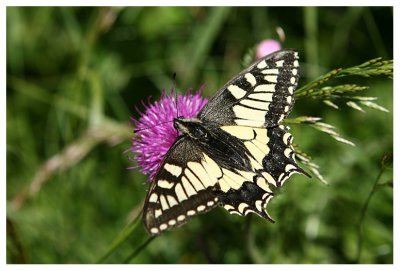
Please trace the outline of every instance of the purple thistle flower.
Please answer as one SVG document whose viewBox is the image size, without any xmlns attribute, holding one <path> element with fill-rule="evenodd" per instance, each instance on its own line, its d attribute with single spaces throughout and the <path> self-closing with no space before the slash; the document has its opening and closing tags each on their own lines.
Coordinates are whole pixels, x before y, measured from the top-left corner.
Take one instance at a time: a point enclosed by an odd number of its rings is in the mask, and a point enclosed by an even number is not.
<svg viewBox="0 0 400 271">
<path fill-rule="evenodd" d="M 200 95 L 204 87 L 204 84 L 197 92 L 193 94 L 189 92 L 185 95 L 177 94 L 177 103 L 176 105 L 173 89 L 169 95 L 163 90 L 160 100 L 153 103 L 149 101 L 148 105 L 143 104 L 145 111 L 144 113 L 136 109 L 140 115 L 139 120 L 131 118 L 135 126 L 136 136 L 132 138 L 132 143 L 131 152 L 138 153 L 134 156 L 138 164 L 137 168 L 144 174 L 149 174 L 149 180 L 152 180 L 167 152 L 176 140 L 178 136 L 178 132 L 173 126 L 173 119 L 179 116 L 186 118 L 194 118 L 208 101 Z"/>
<path fill-rule="evenodd" d="M 256 52 L 256 58 L 259 59 L 265 56 L 281 49 L 281 45 L 278 41 L 271 39 L 267 39 L 265 40 L 264 40 L 257 45 Z"/>
</svg>

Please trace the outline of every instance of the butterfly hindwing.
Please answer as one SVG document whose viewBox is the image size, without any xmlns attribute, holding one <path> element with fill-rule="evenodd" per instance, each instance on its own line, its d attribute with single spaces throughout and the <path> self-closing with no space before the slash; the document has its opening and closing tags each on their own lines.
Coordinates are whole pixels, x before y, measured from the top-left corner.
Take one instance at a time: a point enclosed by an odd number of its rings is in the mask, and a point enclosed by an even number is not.
<svg viewBox="0 0 400 271">
<path fill-rule="evenodd" d="M 151 234 L 157 234 L 171 227 L 175 227 L 183 224 L 187 222 L 188 218 L 196 214 L 205 212 L 215 207 L 218 200 L 212 189 L 217 185 L 217 180 L 214 173 L 216 164 L 211 160 L 206 159 L 200 150 L 193 141 L 188 138 L 181 137 L 173 146 L 167 154 L 156 175 L 148 193 L 144 208 L 143 219 L 146 227 Z"/>
<path fill-rule="evenodd" d="M 273 221 L 269 215 L 266 210 L 267 205 L 270 199 L 272 199 L 273 195 L 272 191 L 270 191 L 268 186 L 268 191 L 265 190 L 258 185 L 257 184 L 257 180 L 250 182 L 246 182 L 237 190 L 231 190 L 225 193 L 219 193 L 218 198 L 220 203 L 229 213 L 243 216 L 251 213 L 255 213 L 260 216 L 271 221 Z M 263 179 L 262 175 L 256 178 Z M 265 179 L 260 181 L 265 182 Z"/>
<path fill-rule="evenodd" d="M 267 134 L 270 139 L 268 144 L 269 152 L 263 159 L 263 167 L 266 173 L 268 173 L 272 178 L 274 180 L 273 183 L 276 187 L 281 187 L 284 183 L 292 174 L 296 173 L 300 173 L 309 177 L 311 177 L 308 173 L 298 166 L 295 160 L 295 151 L 292 145 L 293 137 L 288 131 L 288 128 L 282 125 L 272 128 L 267 128 Z"/>
<path fill-rule="evenodd" d="M 219 202 L 232 214 L 246 215 L 249 213 L 255 213 L 264 218 L 272 220 L 265 209 L 269 201 L 273 196 L 273 187 L 279 187 L 295 172 L 309 175 L 299 167 L 295 161 L 295 153 L 291 144 L 293 138 L 286 128 L 282 125 L 269 128 L 264 128 L 241 126 L 222 126 L 221 129 L 240 140 L 247 150 L 244 152 L 250 161 L 252 167 L 250 171 L 254 173 L 252 178 L 248 182 L 244 182 L 238 189 L 231 189 L 224 193 L 219 193 Z"/>
<path fill-rule="evenodd" d="M 299 77 L 299 72 L 298 53 L 290 49 L 285 49 L 269 55 L 259 60 L 224 85 L 201 111 L 198 118 L 206 122 L 213 122 L 220 125 L 240 125 L 256 127 L 271 127 L 275 126 L 283 120 L 290 112 L 294 103 L 294 90 L 297 85 Z"/>
</svg>

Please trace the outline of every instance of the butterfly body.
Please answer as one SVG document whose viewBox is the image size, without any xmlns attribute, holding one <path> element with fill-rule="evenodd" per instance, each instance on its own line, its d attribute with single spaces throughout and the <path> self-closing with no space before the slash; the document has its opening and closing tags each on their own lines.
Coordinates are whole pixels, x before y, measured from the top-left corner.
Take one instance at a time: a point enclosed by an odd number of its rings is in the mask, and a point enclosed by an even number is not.
<svg viewBox="0 0 400 271">
<path fill-rule="evenodd" d="M 181 134 L 166 155 L 157 172 L 150 188 L 145 203 L 143 217 L 146 229 L 152 234 L 158 234 L 167 229 L 184 224 L 191 217 L 199 213 L 207 212 L 219 204 L 232 214 L 245 215 L 253 213 L 272 221 L 265 209 L 273 194 L 274 187 L 279 187 L 294 173 L 308 174 L 296 165 L 292 144 L 292 138 L 287 128 L 279 123 L 289 114 L 294 102 L 294 91 L 298 81 L 298 53 L 290 49 L 276 52 L 258 61 L 236 76 L 221 88 L 211 100 L 205 105 L 196 118 L 186 119 L 180 117 L 174 119 L 174 126 Z"/>
<path fill-rule="evenodd" d="M 219 128 L 216 124 L 209 122 L 203 122 L 198 119 L 185 119 L 179 118 L 174 120 L 174 123 L 178 130 L 186 137 L 204 153 L 207 153 L 213 161 L 218 160 L 219 165 L 224 168 L 242 170 L 251 170 L 251 166 L 250 161 L 246 155 L 246 154 L 250 154 L 246 147 L 243 144 L 241 140 Z"/>
</svg>

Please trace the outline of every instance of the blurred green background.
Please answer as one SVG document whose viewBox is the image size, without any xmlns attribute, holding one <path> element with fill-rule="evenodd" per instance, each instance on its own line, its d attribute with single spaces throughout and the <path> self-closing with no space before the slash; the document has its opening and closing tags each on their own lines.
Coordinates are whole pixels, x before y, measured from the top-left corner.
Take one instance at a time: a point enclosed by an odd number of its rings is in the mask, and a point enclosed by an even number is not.
<svg viewBox="0 0 400 271">
<path fill-rule="evenodd" d="M 93 8 L 85 7 L 7 7 L 7 263 L 94 263 L 108 251 L 114 239 L 141 211 L 147 188 L 146 177 L 135 170 L 127 170 L 135 163 L 128 159 L 132 129 L 128 124 L 130 116 L 137 117 L 134 105 L 142 109 L 141 102 L 151 96 L 156 100 L 163 89 L 170 89 L 173 84 L 172 75 L 177 74 L 177 87 L 181 90 L 198 89 L 203 82 L 207 84 L 204 94 L 208 97 L 240 70 L 243 57 L 254 45 L 266 38 L 277 38 L 275 27 L 281 26 L 287 35 L 284 47 L 299 49 L 302 72 L 301 85 L 334 68 L 353 66 L 379 56 L 389 59 L 393 58 L 393 9 L 389 7 L 286 7 L 248 7 L 244 8 L 166 7 Z M 371 86 L 365 95 L 379 97 L 378 103 L 389 109 L 390 114 L 366 108 L 366 114 L 344 106 L 337 110 L 327 107 L 318 101 L 303 99 L 297 102 L 291 116 L 321 116 L 325 122 L 335 125 L 342 135 L 356 143 L 356 147 L 345 145 L 307 126 L 293 125 L 291 132 L 301 149 L 312 156 L 329 183 L 325 186 L 314 177 L 293 176 L 269 205 L 268 211 L 276 221 L 274 225 L 255 216 L 243 217 L 229 215 L 222 207 L 195 218 L 181 228 L 169 231 L 156 238 L 133 258 L 132 254 L 148 237 L 142 225 L 107 259 L 107 263 L 129 262 L 134 263 L 393 263 L 393 217 L 392 170 L 385 170 L 370 200 L 361 227 L 359 221 L 368 197 L 381 170 L 381 156 L 393 148 L 393 95 L 392 80 L 385 78 L 354 78 L 345 80 Z"/>
</svg>

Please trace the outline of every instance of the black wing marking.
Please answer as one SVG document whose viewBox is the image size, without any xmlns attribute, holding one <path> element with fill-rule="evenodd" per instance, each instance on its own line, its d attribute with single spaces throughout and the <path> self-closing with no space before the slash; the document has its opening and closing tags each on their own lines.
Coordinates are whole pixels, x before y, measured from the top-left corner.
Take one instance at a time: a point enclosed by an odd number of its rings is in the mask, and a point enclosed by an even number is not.
<svg viewBox="0 0 400 271">
<path fill-rule="evenodd" d="M 206 155 L 202 153 L 192 140 L 186 137 L 181 137 L 172 147 L 167 154 L 156 175 L 147 195 L 143 211 L 143 220 L 146 228 L 152 235 L 157 234 L 169 228 L 179 226 L 186 223 L 189 218 L 199 213 L 204 213 L 215 207 L 218 200 L 213 190 L 217 183 L 217 176 L 219 169 L 215 162 Z"/>
<path fill-rule="evenodd" d="M 285 49 L 269 55 L 259 60 L 236 76 L 223 86 L 201 111 L 198 117 L 205 122 L 212 122 L 218 125 L 239 125 L 255 127 L 273 127 L 280 123 L 290 112 L 294 103 L 294 90 L 297 86 L 299 75 L 298 53 L 294 50 L 290 49 Z"/>
<path fill-rule="evenodd" d="M 293 137 L 288 131 L 288 128 L 281 125 L 276 127 L 267 129 L 267 134 L 270 139 L 268 144 L 269 152 L 264 158 L 262 162 L 264 173 L 268 173 L 272 177 L 274 181 L 271 183 L 280 188 L 284 183 L 292 174 L 296 173 L 300 173 L 308 177 L 312 177 L 308 173 L 298 166 L 295 160 L 295 152 L 292 145 Z"/>
<path fill-rule="evenodd" d="M 250 213 L 255 213 L 264 218 L 273 221 L 265 209 L 273 194 L 271 187 L 280 187 L 293 173 L 300 173 L 309 176 L 306 172 L 297 165 L 294 157 L 295 153 L 291 145 L 293 138 L 285 126 L 280 125 L 272 128 L 261 128 L 241 126 L 222 126 L 221 129 L 233 136 L 241 140 L 246 148 L 248 157 L 251 162 L 253 175 L 237 189 L 230 189 L 218 194 L 219 201 L 231 214 L 246 215 Z"/>
<path fill-rule="evenodd" d="M 232 189 L 225 193 L 219 193 L 218 198 L 221 205 L 231 214 L 235 214 L 243 216 L 250 213 L 254 213 L 260 216 L 273 222 L 273 219 L 269 215 L 266 210 L 267 205 L 270 200 L 274 196 L 271 190 L 266 191 L 257 184 L 255 179 L 253 182 L 246 182 L 241 186 L 239 190 L 234 190 Z M 255 178 L 263 178 L 259 176 Z M 264 182 L 266 180 L 261 180 Z"/>
</svg>

